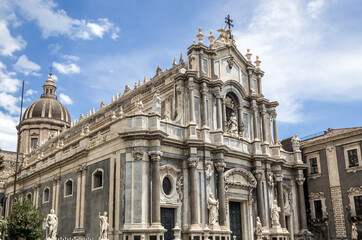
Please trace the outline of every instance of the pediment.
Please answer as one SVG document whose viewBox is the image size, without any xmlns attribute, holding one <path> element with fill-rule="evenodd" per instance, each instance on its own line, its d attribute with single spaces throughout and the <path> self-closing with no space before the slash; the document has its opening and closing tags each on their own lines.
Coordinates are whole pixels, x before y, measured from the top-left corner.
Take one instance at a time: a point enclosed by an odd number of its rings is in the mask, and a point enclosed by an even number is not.
<svg viewBox="0 0 362 240">
<path fill-rule="evenodd" d="M 257 182 L 255 178 L 251 172 L 245 169 L 241 168 L 234 168 L 229 170 L 224 173 L 225 184 L 228 185 L 232 186 L 236 186 L 249 189 L 256 188 Z"/>
</svg>

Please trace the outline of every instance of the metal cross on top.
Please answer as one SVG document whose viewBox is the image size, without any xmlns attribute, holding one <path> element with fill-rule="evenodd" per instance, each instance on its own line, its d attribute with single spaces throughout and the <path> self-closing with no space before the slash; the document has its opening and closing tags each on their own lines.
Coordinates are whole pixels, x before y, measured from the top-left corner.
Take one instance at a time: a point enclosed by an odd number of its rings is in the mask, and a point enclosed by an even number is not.
<svg viewBox="0 0 362 240">
<path fill-rule="evenodd" d="M 230 19 L 230 15 L 227 15 L 227 17 L 225 17 L 225 22 L 230 30 L 232 26 L 233 27 L 235 26 L 231 23 L 234 21 Z"/>
</svg>

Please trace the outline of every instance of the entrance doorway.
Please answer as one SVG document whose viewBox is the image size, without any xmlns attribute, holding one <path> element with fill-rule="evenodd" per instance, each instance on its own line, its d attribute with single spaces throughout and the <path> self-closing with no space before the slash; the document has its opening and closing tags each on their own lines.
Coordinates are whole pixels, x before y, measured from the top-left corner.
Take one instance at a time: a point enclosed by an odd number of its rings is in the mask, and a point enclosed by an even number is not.
<svg viewBox="0 0 362 240">
<path fill-rule="evenodd" d="M 170 240 L 174 239 L 174 231 L 171 229 L 173 229 L 175 225 L 174 223 L 175 219 L 174 217 L 175 209 L 173 208 L 161 208 L 161 223 L 166 230 L 167 230 L 164 235 L 164 240 Z"/>
<path fill-rule="evenodd" d="M 231 237 L 236 236 L 236 240 L 242 240 L 242 232 L 241 213 L 241 206 L 240 202 L 229 202 L 229 207 L 230 225 L 230 229 L 232 232 Z"/>
</svg>

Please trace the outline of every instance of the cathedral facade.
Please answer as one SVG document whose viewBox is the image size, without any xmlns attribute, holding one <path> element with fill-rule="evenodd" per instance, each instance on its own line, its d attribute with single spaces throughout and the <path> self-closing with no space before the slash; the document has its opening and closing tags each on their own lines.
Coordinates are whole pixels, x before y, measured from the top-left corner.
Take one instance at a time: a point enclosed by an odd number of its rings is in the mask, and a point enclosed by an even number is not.
<svg viewBox="0 0 362 240">
<path fill-rule="evenodd" d="M 56 100 L 56 87 L 50 75 L 44 86 L 44 92 L 41 99 L 35 102 L 25 111 L 21 126 L 21 149 L 25 156 L 17 183 L 18 197 L 29 198 L 46 216 L 52 208 L 59 218 L 57 237 L 89 238 L 97 239 L 99 235 L 99 213 L 108 212 L 108 238 L 128 240 L 158 240 L 183 239 L 242 240 L 259 239 L 282 240 L 302 238 L 307 226 L 303 185 L 304 179 L 303 171 L 308 166 L 302 162 L 298 138 L 293 140 L 293 151 L 287 153 L 278 141 L 276 114 L 278 103 L 265 98 L 262 89 L 262 78 L 264 74 L 260 67 L 261 62 L 257 56 L 253 63 L 249 49 L 244 57 L 238 50 L 230 30 L 219 29 L 220 35 L 216 40 L 210 30 L 208 47 L 204 42 L 204 35 L 200 27 L 196 41 L 189 47 L 185 61 L 181 55 L 179 62 L 174 61 L 172 68 L 164 71 L 158 66 L 155 76 L 149 80 L 139 81 L 132 89 L 126 85 L 124 93 L 114 97 L 108 106 L 102 102 L 99 111 L 92 110 L 71 124 L 69 112 Z M 5 215 L 10 214 L 13 198 L 13 175 L 5 183 Z"/>
</svg>

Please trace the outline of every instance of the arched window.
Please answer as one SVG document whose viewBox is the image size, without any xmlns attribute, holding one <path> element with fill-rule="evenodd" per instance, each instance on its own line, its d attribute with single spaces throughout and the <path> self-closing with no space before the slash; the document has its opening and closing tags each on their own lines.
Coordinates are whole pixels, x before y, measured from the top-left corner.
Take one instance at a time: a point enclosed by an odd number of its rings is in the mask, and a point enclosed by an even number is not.
<svg viewBox="0 0 362 240">
<path fill-rule="evenodd" d="M 45 203 L 49 202 L 50 196 L 50 190 L 47 186 L 43 191 L 43 203 Z"/>
<path fill-rule="evenodd" d="M 93 172 L 92 177 L 92 190 L 96 190 L 102 188 L 103 188 L 103 170 L 101 169 L 97 169 Z"/>
<path fill-rule="evenodd" d="M 64 196 L 67 197 L 72 196 L 73 194 L 73 183 L 72 179 L 68 179 L 64 184 Z"/>
<path fill-rule="evenodd" d="M 32 201 L 32 194 L 30 193 L 28 193 L 26 197 L 28 200 Z"/>
</svg>

